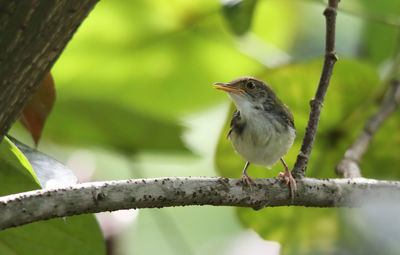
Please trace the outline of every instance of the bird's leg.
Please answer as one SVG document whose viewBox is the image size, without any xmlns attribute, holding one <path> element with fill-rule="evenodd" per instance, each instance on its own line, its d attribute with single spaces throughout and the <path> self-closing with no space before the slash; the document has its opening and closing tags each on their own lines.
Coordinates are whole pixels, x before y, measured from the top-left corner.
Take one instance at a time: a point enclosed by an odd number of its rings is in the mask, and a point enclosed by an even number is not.
<svg viewBox="0 0 400 255">
<path fill-rule="evenodd" d="M 254 183 L 255 185 L 255 183 L 254 179 L 250 177 L 247 173 L 247 169 L 250 164 L 251 163 L 247 161 L 247 162 L 243 170 L 242 175 L 242 181 L 243 183 L 248 185 L 249 186 L 250 186 L 250 182 Z"/>
<path fill-rule="evenodd" d="M 298 188 L 296 187 L 296 183 L 295 179 L 292 176 L 290 171 L 282 157 L 280 160 L 283 165 L 285 169 L 285 171 L 284 173 L 280 172 L 278 176 L 279 178 L 283 178 L 285 180 L 286 184 L 289 184 L 291 195 L 292 198 L 294 198 L 294 191 Z"/>
</svg>

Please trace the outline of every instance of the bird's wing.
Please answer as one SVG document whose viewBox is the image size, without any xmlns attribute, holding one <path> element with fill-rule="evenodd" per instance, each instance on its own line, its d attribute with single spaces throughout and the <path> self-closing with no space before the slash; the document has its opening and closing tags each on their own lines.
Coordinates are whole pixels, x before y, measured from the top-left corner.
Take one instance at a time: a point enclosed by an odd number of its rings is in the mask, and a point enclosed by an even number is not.
<svg viewBox="0 0 400 255">
<path fill-rule="evenodd" d="M 241 111 L 235 110 L 232 116 L 232 118 L 230 124 L 230 129 L 228 133 L 226 138 L 229 139 L 232 131 L 233 130 L 233 126 L 239 121 L 240 121 L 241 117 L 240 116 L 240 112 Z"/>
<path fill-rule="evenodd" d="M 284 116 L 284 121 L 293 128 L 295 128 L 294 122 L 294 118 L 293 115 L 288 107 L 284 104 L 282 102 L 278 97 L 277 100 L 280 103 L 277 105 L 281 105 L 280 112 L 281 110 L 283 114 L 279 115 L 282 116 Z"/>
<path fill-rule="evenodd" d="M 282 105 L 284 106 L 283 109 L 286 114 L 288 123 L 292 128 L 295 128 L 294 122 L 294 118 L 293 115 L 289 109 L 286 105 Z"/>
</svg>

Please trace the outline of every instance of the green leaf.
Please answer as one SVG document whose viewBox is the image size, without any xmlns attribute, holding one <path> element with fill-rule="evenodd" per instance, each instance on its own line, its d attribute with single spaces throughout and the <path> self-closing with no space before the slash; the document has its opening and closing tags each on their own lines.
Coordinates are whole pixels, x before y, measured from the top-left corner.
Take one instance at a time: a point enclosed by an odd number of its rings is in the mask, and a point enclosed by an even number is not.
<svg viewBox="0 0 400 255">
<path fill-rule="evenodd" d="M 242 35 L 246 33 L 250 29 L 252 21 L 254 10 L 258 0 L 223 0 L 223 6 L 222 10 L 226 20 L 231 30 L 237 35 Z"/>
<path fill-rule="evenodd" d="M 335 177 L 334 168 L 355 136 L 362 127 L 365 120 L 374 109 L 375 98 L 373 97 L 380 83 L 377 73 L 372 67 L 360 61 L 341 59 L 336 64 L 328 91 L 325 100 L 318 131 L 307 171 L 307 176 L 320 177 Z M 282 207 L 278 208 L 267 208 L 260 211 L 255 211 L 245 208 L 238 208 L 237 213 L 240 220 L 245 227 L 252 228 L 264 238 L 270 240 L 278 241 L 282 243 L 284 253 L 291 254 L 328 253 L 334 249 L 339 237 L 338 233 L 340 226 L 336 209 L 328 209 L 289 207 Z M 293 114 L 296 127 L 298 134 L 293 147 L 284 158 L 289 167 L 293 165 L 300 147 L 309 114 L 309 101 L 314 95 L 320 76 L 322 65 L 322 58 L 309 62 L 287 66 L 268 72 L 260 78 L 268 83 L 274 90 L 282 101 L 289 106 Z M 239 178 L 245 162 L 240 156 L 235 153 L 230 142 L 226 137 L 229 125 L 230 115 L 228 115 L 228 119 L 219 139 L 215 159 L 217 169 L 221 176 Z M 275 177 L 283 168 L 280 164 L 276 164 L 270 171 L 263 167 L 251 165 L 248 170 L 249 175 L 257 178 Z M 400 160 L 393 148 L 393 153 L 390 154 L 392 167 L 387 167 L 393 171 L 393 166 L 400 164 Z"/>
<path fill-rule="evenodd" d="M 93 215 L 68 216 L 65 220 L 60 218 L 41 222 L 37 222 L 15 228 L 8 229 L 0 231 L 0 254 L 5 255 L 52 255 L 56 254 L 65 255 L 88 254 L 106 254 L 104 240 L 96 219 Z"/>
<path fill-rule="evenodd" d="M 0 194 L 1 196 L 40 188 L 39 183 L 33 170 L 31 166 L 26 158 L 16 146 L 5 136 L 3 140 L 0 144 Z"/>
<path fill-rule="evenodd" d="M 371 21 L 365 22 L 364 35 L 364 39 L 361 41 L 365 43 L 365 53 L 366 57 L 374 62 L 374 63 L 379 64 L 391 57 L 395 48 L 395 42 L 398 35 L 398 27 Z M 366 11 L 372 16 L 376 16 L 388 20 L 392 19 L 399 23 L 400 9 L 400 2 L 397 0 L 387 0 L 382 2 L 373 0 L 364 0 L 360 2 Z"/>
<path fill-rule="evenodd" d="M 303 207 L 277 207 L 275 208 L 266 208 L 261 211 L 257 211 L 247 208 L 237 208 L 237 214 L 239 219 L 243 225 L 256 231 L 264 239 L 275 241 L 279 241 L 282 245 L 282 254 L 327 254 L 335 248 L 337 234 L 339 229 L 338 220 L 338 209 L 311 208 Z"/>
<path fill-rule="evenodd" d="M 50 117 L 48 125 L 45 131 L 46 136 L 56 142 L 67 144 L 84 145 L 96 145 L 108 147 L 116 150 L 129 153 L 141 150 L 158 150 L 187 151 L 182 141 L 182 137 L 183 127 L 171 121 L 163 120 L 151 117 L 145 114 L 141 114 L 115 103 L 92 100 L 73 100 L 69 101 L 61 101 L 56 104 L 55 113 Z"/>
<path fill-rule="evenodd" d="M 399 132 L 400 128 L 400 112 L 398 109 L 394 114 L 387 119 L 379 129 L 375 135 L 360 165 L 364 177 L 382 179 L 400 180 L 400 171 L 397 170 L 400 163 L 399 156 L 400 134 Z"/>
<path fill-rule="evenodd" d="M 52 70 L 57 86 L 57 101 L 48 122 L 51 122 L 52 115 L 58 115 L 59 105 L 68 100 L 104 100 L 136 112 L 177 123 L 181 117 L 220 102 L 222 95 L 215 93 L 211 84 L 220 80 L 230 79 L 240 73 L 253 73 L 260 69 L 262 65 L 238 51 L 236 45 L 227 29 L 219 12 L 220 3 L 214 0 L 194 2 L 183 1 L 172 3 L 168 2 L 150 1 L 129 3 L 119 0 L 102 3 L 81 26 Z M 284 29 L 274 29 L 273 37 L 280 42 L 282 35 L 291 35 L 288 23 Z M 45 135 L 48 127 L 51 123 L 46 123 Z"/>
<path fill-rule="evenodd" d="M 102 235 L 94 215 L 81 215 L 79 216 L 67 217 L 65 221 L 59 218 L 46 221 L 37 222 L 15 228 L 8 229 L 0 231 L 0 254 L 5 255 L 9 255 L 62 254 L 105 254 L 105 246 Z M 0 145 L 0 195 L 7 195 L 41 188 L 36 181 L 33 171 L 28 161 L 17 147 L 5 136 Z"/>
<path fill-rule="evenodd" d="M 12 141 L 24 155 L 27 158 L 35 173 L 42 188 L 56 188 L 64 186 L 69 186 L 77 183 L 77 178 L 72 171 L 62 164 L 56 160 L 51 157 L 36 150 L 27 146 L 13 138 L 9 137 Z"/>
</svg>

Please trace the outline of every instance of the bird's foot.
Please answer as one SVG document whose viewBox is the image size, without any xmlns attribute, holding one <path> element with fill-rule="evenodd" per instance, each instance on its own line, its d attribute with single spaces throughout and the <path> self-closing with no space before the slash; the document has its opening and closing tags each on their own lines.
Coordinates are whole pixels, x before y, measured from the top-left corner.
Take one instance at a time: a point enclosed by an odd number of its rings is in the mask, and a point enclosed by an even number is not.
<svg viewBox="0 0 400 255">
<path fill-rule="evenodd" d="M 241 181 L 242 179 L 243 184 L 245 184 L 249 186 L 251 186 L 251 183 L 256 184 L 256 183 L 253 178 L 250 177 L 247 173 L 243 173 L 242 176 Z"/>
<path fill-rule="evenodd" d="M 294 197 L 294 191 L 297 190 L 296 182 L 294 178 L 292 176 L 290 171 L 286 169 L 284 173 L 280 172 L 278 176 L 278 178 L 283 178 L 286 184 L 289 184 L 290 192 L 292 200 Z"/>
</svg>

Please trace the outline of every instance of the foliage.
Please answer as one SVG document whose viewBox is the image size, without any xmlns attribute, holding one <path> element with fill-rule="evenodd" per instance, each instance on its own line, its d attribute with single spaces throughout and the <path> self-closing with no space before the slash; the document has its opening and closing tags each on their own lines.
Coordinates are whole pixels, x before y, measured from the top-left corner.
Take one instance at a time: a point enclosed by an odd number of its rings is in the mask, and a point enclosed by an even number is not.
<svg viewBox="0 0 400 255">
<path fill-rule="evenodd" d="M 83 150 L 91 152 L 78 162 L 85 169 L 72 169 L 78 174 L 84 173 L 92 162 L 95 168 L 94 179 L 112 179 L 166 175 L 215 175 L 210 171 L 214 143 L 206 141 L 218 140 L 214 158 L 217 174 L 226 177 L 239 177 L 245 162 L 235 153 L 226 137 L 230 113 L 219 114 L 216 105 L 228 101 L 225 96 L 212 90 L 212 82 L 226 82 L 240 76 L 251 75 L 265 80 L 293 112 L 298 133 L 295 143 L 285 158 L 289 166 L 293 165 L 301 143 L 309 113 L 309 101 L 314 95 L 322 66 L 325 26 L 322 14 L 325 5 L 318 1 L 258 1 L 254 0 L 222 1 L 194 1 L 178 0 L 165 2 L 152 0 L 132 1 L 101 1 L 79 29 L 52 70 L 58 97 L 52 113 L 48 116 L 39 149 L 70 165 Z M 340 2 L 337 29 L 337 49 L 340 59 L 336 65 L 323 109 L 318 132 L 307 172 L 308 176 L 323 178 L 334 177 L 334 168 L 348 146 L 354 139 L 370 114 L 376 110 L 386 85 L 384 78 L 390 65 L 398 32 L 400 8 L 400 1 L 353 0 Z M 236 217 L 227 217 L 215 208 L 202 208 L 202 213 L 181 209 L 167 209 L 164 215 L 141 210 L 137 229 L 130 228 L 135 242 L 127 241 L 121 251 L 146 253 L 146 245 L 137 245 L 131 249 L 132 243 L 148 243 L 151 237 L 167 238 L 159 245 L 150 248 L 154 253 L 175 254 L 175 248 L 168 249 L 168 243 L 184 243 L 203 254 L 215 246 L 223 238 L 231 238 L 240 231 L 239 223 L 245 228 L 252 228 L 264 239 L 279 241 L 285 254 L 304 254 L 313 253 L 336 254 L 346 250 L 369 252 L 373 244 L 367 242 L 369 229 L 356 233 L 355 227 L 348 227 L 343 211 L 335 209 L 316 209 L 286 207 L 253 211 L 249 209 L 234 209 Z M 0 232 L 0 254 L 54 254 L 56 249 L 59 254 L 105 254 L 104 245 L 99 228 L 92 214 L 36 223 Z M 364 177 L 384 179 L 398 179 L 400 131 L 399 111 L 396 116 L 389 119 L 377 133 L 361 165 Z M 40 188 L 36 179 L 41 179 L 28 155 L 44 155 L 35 150 L 18 148 L 6 138 L 0 146 L 0 193 L 4 195 Z M 54 180 L 72 176 L 69 168 L 45 155 L 43 160 L 53 167 Z M 275 177 L 282 167 L 276 164 L 271 171 L 261 167 L 251 166 L 248 173 L 256 178 Z M 15 125 L 10 134 L 27 143 L 31 143 L 20 126 Z M 210 231 L 206 227 L 212 217 L 212 224 L 231 231 Z M 212 134 L 224 117 L 225 124 L 218 138 Z M 194 115 L 201 120 L 188 128 L 184 127 Z M 196 231 L 191 228 L 194 218 L 197 224 Z M 165 235 L 165 227 L 175 233 Z M 197 152 L 197 157 L 192 156 L 190 150 Z"/>
<path fill-rule="evenodd" d="M 335 177 L 333 169 L 343 155 L 345 149 L 362 127 L 363 121 L 352 122 L 351 128 L 345 126 L 349 116 L 362 105 L 365 99 L 373 95 L 373 89 L 380 81 L 373 67 L 359 61 L 342 59 L 336 68 L 334 77 L 331 82 L 331 90 L 325 101 L 324 112 L 312 156 L 307 172 L 308 176 L 324 178 Z M 343 241 L 339 232 L 339 228 L 341 220 L 338 209 L 326 209 L 293 207 L 285 208 L 267 208 L 260 211 L 256 211 L 246 208 L 237 208 L 237 214 L 242 223 L 258 232 L 265 239 L 278 241 L 285 244 L 284 250 L 299 254 L 338 252 L 336 243 Z M 309 62 L 282 67 L 266 73 L 261 78 L 268 80 L 273 88 L 284 102 L 288 102 L 294 114 L 298 135 L 294 145 L 285 158 L 288 165 L 293 165 L 301 144 L 301 140 L 308 118 L 308 102 L 303 98 L 311 98 L 315 90 L 315 86 L 320 74 L 321 59 Z M 239 178 L 245 162 L 234 152 L 230 143 L 226 138 L 229 124 L 228 121 L 220 137 L 215 159 L 217 168 L 222 176 Z M 283 171 L 282 165 L 277 164 L 269 171 L 263 167 L 250 166 L 248 171 L 251 176 L 260 178 L 275 177 L 279 171 Z M 365 120 L 374 105 L 370 105 L 357 116 L 352 116 L 353 119 Z M 372 156 L 365 160 L 366 164 L 374 164 L 376 157 Z M 382 178 L 382 173 L 368 176 L 369 172 L 366 177 Z M 399 178 L 397 174 L 393 173 L 386 178 Z M 398 160 L 394 154 L 392 160 Z M 356 97 L 348 97 L 355 94 L 359 95 Z M 360 82 L 363 86 L 359 86 Z"/>
<path fill-rule="evenodd" d="M 50 113 L 54 104 L 55 100 L 55 91 L 54 82 L 52 77 L 50 73 L 48 73 L 39 86 L 39 88 L 34 94 L 27 104 L 25 105 L 20 117 L 21 122 L 31 135 L 34 142 L 36 147 L 37 146 L 42 133 L 46 118 Z"/>
<path fill-rule="evenodd" d="M 71 217 L 54 219 L 43 222 L 38 222 L 16 228 L 0 231 L 0 254 L 61 254 L 105 254 L 105 247 L 101 232 L 97 223 L 93 215 L 81 215 Z M 20 151 L 7 137 L 0 144 L 0 195 L 6 195 L 40 188 L 35 172 L 40 176 L 47 176 L 50 174 L 43 173 L 59 170 L 51 168 L 54 164 L 54 160 L 44 155 L 41 158 L 41 169 L 33 170 L 30 164 L 38 158 L 38 154 L 27 154 L 28 160 Z M 49 166 L 44 169 L 44 165 Z"/>
</svg>

